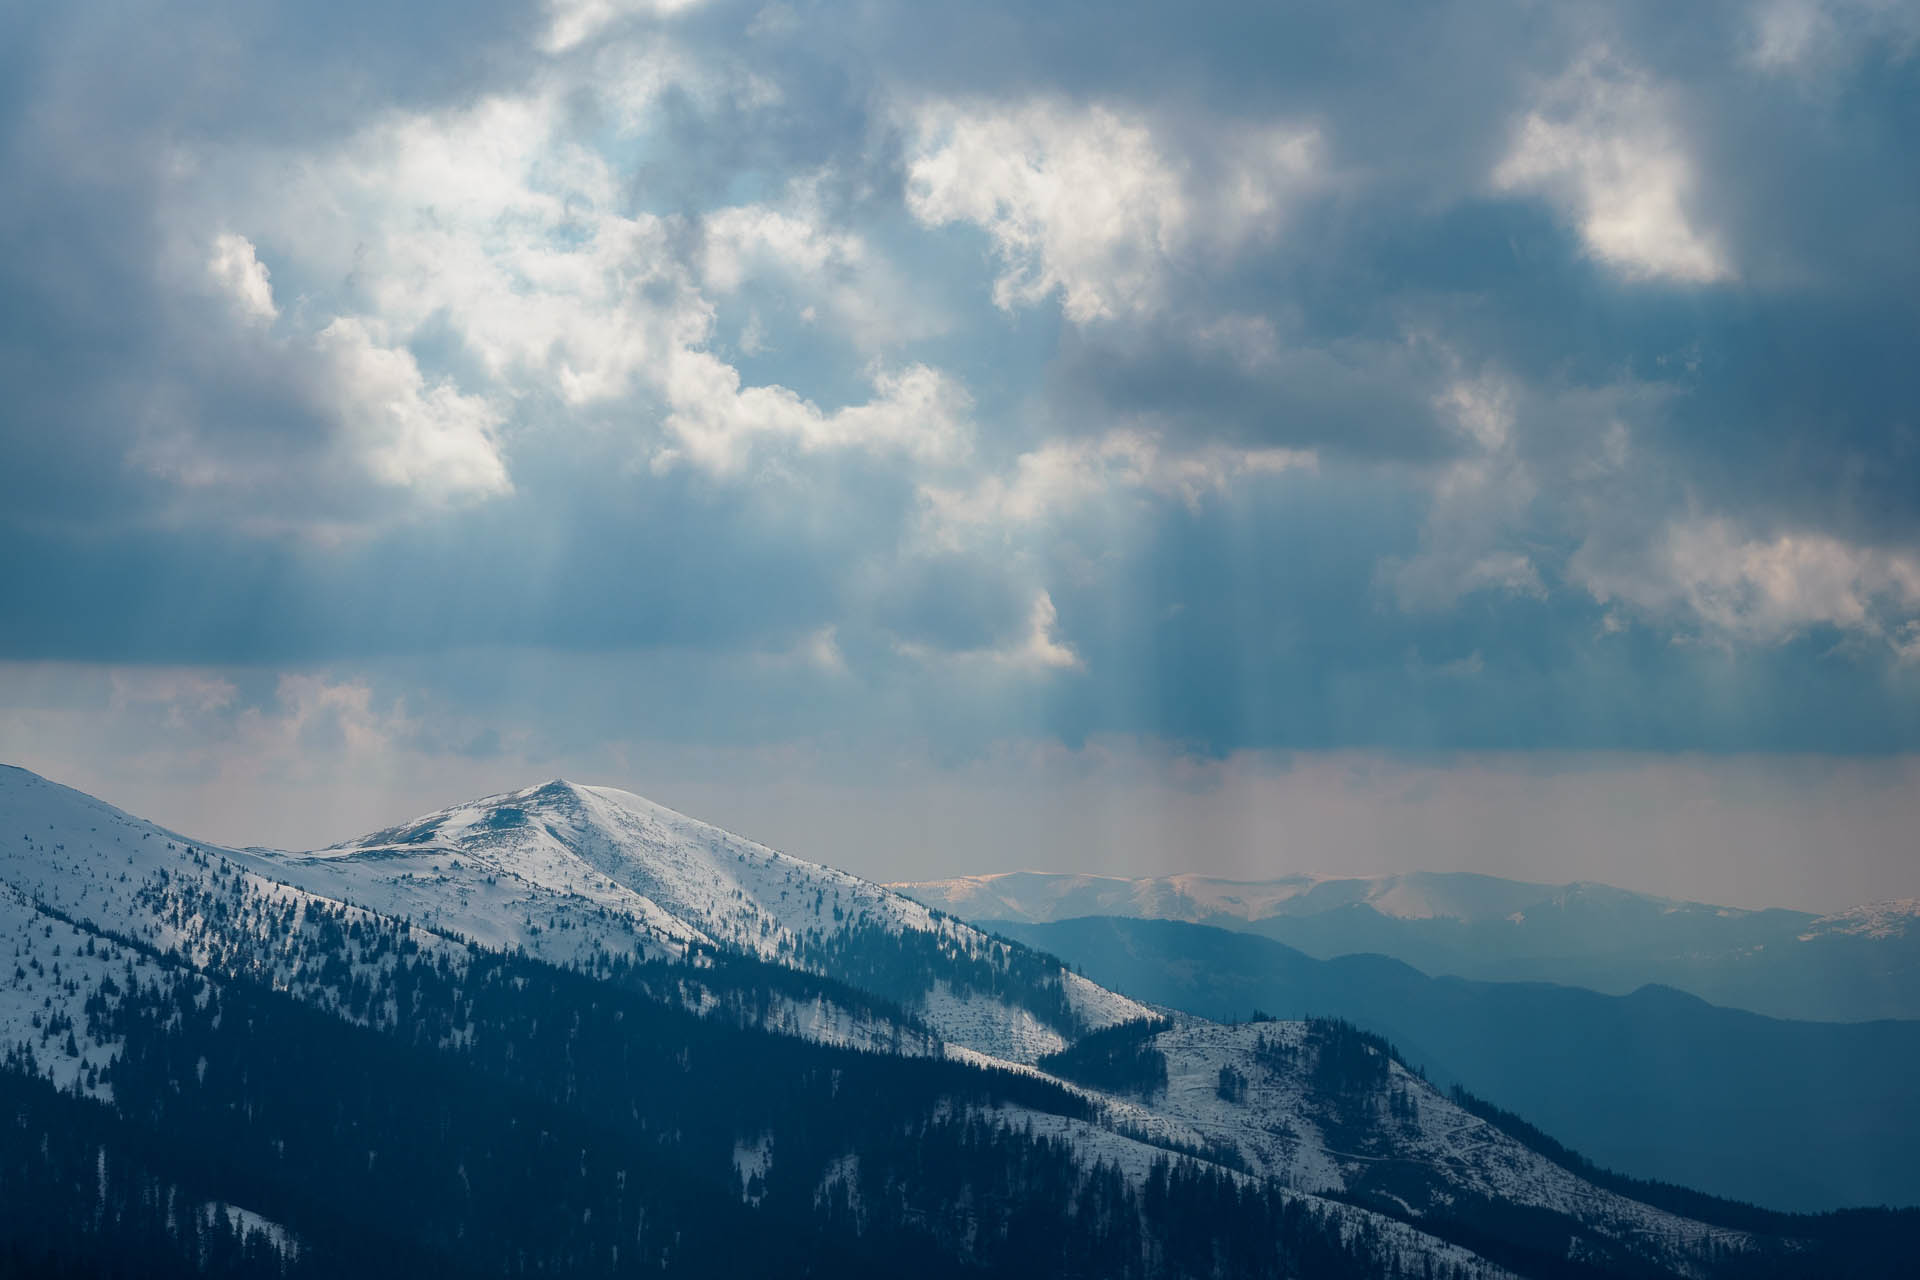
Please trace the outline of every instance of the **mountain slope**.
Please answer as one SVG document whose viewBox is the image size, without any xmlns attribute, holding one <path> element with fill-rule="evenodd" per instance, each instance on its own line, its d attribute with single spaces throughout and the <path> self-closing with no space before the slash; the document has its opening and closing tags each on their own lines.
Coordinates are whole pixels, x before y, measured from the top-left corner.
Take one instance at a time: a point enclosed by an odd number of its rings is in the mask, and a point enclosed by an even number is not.
<svg viewBox="0 0 1920 1280">
<path fill-rule="evenodd" d="M 1587 1250 L 1598 1250 L 1601 1240 L 1627 1243 L 1621 1258 L 1676 1249 L 1689 1254 L 1752 1247 L 1748 1233 L 1688 1220 L 1605 1191 L 1543 1158 L 1441 1095 L 1379 1046 L 1330 1024 L 1295 1021 L 1232 1026 L 1183 1017 L 1152 1043 L 1167 1059 L 1168 1084 L 1155 1110 L 1194 1129 L 1206 1141 L 1233 1145 L 1245 1155 L 1251 1172 L 1280 1178 L 1295 1188 L 1398 1204 L 1424 1215 L 1469 1198 L 1558 1215 L 1580 1222 Z"/>
<path fill-rule="evenodd" d="M 1133 879 L 1020 871 L 892 886 L 928 904 L 972 920 L 1042 923 L 1087 916 L 1177 920 L 1257 933 L 1322 958 L 1361 953 L 1390 955 L 1426 972 L 1487 980 L 1550 981 L 1621 995 L 1655 982 L 1722 1004 L 1785 1018 L 1842 1021 L 1920 1017 L 1920 905 L 1911 900 L 1875 904 L 1825 917 L 1783 909 L 1748 910 L 1661 898 L 1596 884 L 1546 885 L 1461 873 L 1415 873 L 1370 877 L 1292 876 L 1245 882 L 1189 875 Z"/>
<path fill-rule="evenodd" d="M 649 1220 L 672 1242 L 647 1269 L 697 1274 L 802 1259 L 826 1274 L 895 1274 L 908 1257 L 931 1274 L 1029 1274 L 1018 1236 L 989 1241 L 978 1209 L 937 1228 L 941 1181 L 903 1180 L 891 1162 L 948 1156 L 939 1176 L 966 1205 L 970 1178 L 1068 1178 L 1114 1212 L 1154 1214 L 1138 1202 L 1151 1176 L 1177 1175 L 1157 1212 L 1263 1221 L 1246 1274 L 1297 1275 L 1294 1248 L 1338 1274 L 1371 1275 L 1381 1263 L 1489 1279 L 1506 1273 L 1467 1250 L 1362 1208 L 1290 1193 L 1247 1198 L 1252 1186 L 1236 1171 L 1173 1161 L 1167 1149 L 1113 1127 L 1100 1097 L 966 1052 L 952 1064 L 900 1056 L 898 1039 L 868 1038 L 865 1053 L 764 1034 L 752 1018 L 712 1016 L 719 999 L 748 991 L 745 1010 L 764 1020 L 803 976 L 728 949 L 654 957 L 651 934 L 627 957 L 590 945 L 575 970 L 552 970 L 516 948 L 483 951 L 447 934 L 261 876 L 279 856 L 198 846 L 68 789 L 13 769 L 0 776 L 0 822 L 21 830 L 0 859 L 0 927 L 17 963 L 0 981 L 0 1081 L 17 1104 L 0 1136 L 0 1174 L 46 1167 L 70 1131 L 90 1132 L 103 1188 L 111 1166 L 193 1211 L 148 1221 L 150 1255 L 210 1260 L 194 1205 L 238 1198 L 247 1247 L 215 1271 L 266 1275 L 319 1258 L 316 1273 L 459 1273 L 478 1259 L 410 1220 L 437 1203 L 445 1232 L 519 1241 L 521 1255 L 563 1260 L 591 1238 L 591 1217 L 461 1209 L 480 1184 L 473 1153 L 521 1143 L 520 1132 L 622 1135 L 631 1121 L 679 1149 L 646 1190 L 602 1162 L 581 1163 L 572 1196 L 613 1197 L 644 1245 Z M 749 1179 L 744 1201 L 802 1232 L 759 1259 L 737 1247 L 765 1236 L 715 1210 L 737 1202 L 743 1150 L 777 1199 Z M 420 884 L 379 839 L 289 864 L 388 867 L 358 883 L 410 895 Z M 86 1192 L 55 1204 L 24 1240 L 0 1226 L 0 1257 L 37 1239 L 88 1250 Z M 549 1196 L 576 1176 L 531 1151 L 507 1159 L 493 1194 Z M 1070 1270 L 1105 1246 L 1055 1223 L 1034 1246 Z M 1139 1274 L 1161 1232 L 1152 1222 L 1112 1274 Z M 702 882 L 671 857 L 667 869 L 613 867 L 656 884 Z M 633 920 L 595 901 L 567 904 L 580 924 Z M 111 1115 L 79 1114 L 41 1087 L 108 1103 Z M 1053 1204 L 1061 1190 L 1036 1184 L 1007 1199 L 1004 1204 Z M 810 865 L 779 860 L 779 881 L 792 895 Z M 466 1191 L 436 1202 L 427 1190 L 452 1172 Z M 476 1093 L 475 1109 L 456 1120 L 447 1100 Z M 339 1233 L 342 1217 L 397 1234 Z M 554 856 L 543 875 L 577 876 L 580 869 Z M 413 1205 L 407 1224 L 383 1218 L 389 1204 Z M 890 894 L 853 886 L 871 904 L 891 906 Z M 741 918 L 737 903 L 703 919 Z M 251 1212 L 264 1202 L 288 1227 Z M 695 1071 L 698 1047 L 717 1056 Z M 910 903 L 906 919 L 934 919 Z M 714 1183 L 713 1159 L 732 1172 Z"/>
<path fill-rule="evenodd" d="M 1006 1060 L 1031 1061 L 1080 1033 L 1145 1014 L 1145 1009 L 1039 957 L 855 876 L 779 853 L 623 792 L 559 782 L 454 807 L 331 849 L 296 854 L 201 845 L 21 769 L 0 770 L 0 811 L 7 821 L 0 876 L 21 897 L 163 952 L 178 949 L 201 961 L 213 950 L 244 956 L 256 974 L 286 984 L 296 975 L 268 959 L 310 907 L 353 907 L 411 921 L 422 944 L 457 952 L 460 943 L 519 948 L 559 964 L 677 959 L 719 951 L 744 954 L 842 982 L 900 1009 L 900 1017 L 823 995 L 786 1006 L 788 1029 L 837 1043 L 887 1045 L 938 1038 Z M 223 905 L 211 912 L 192 900 L 217 873 Z M 229 909 L 227 877 L 242 888 Z"/>
<path fill-rule="evenodd" d="M 834 978 L 902 1004 L 945 1040 L 1005 1059 L 1028 1062 L 1084 1032 L 1145 1015 L 1145 1009 L 1041 958 L 869 881 L 767 848 L 623 791 L 556 781 L 433 813 L 401 826 L 311 854 L 235 854 L 264 872 L 312 891 L 411 919 L 493 946 L 515 946 L 562 964 L 616 952 L 638 958 L 681 958 L 698 949 L 723 949 Z"/>
<path fill-rule="evenodd" d="M 1594 1184 L 1574 1166 L 1461 1109 L 1354 1030 L 1325 1022 L 1233 1027 L 1182 1017 L 1166 1025 L 1021 944 L 995 939 L 851 877 L 766 850 L 624 794 L 557 783 L 461 806 L 336 849 L 293 855 L 200 846 L 29 774 L 0 772 L 0 884 L 0 920 L 16 964 L 0 976 L 0 1080 L 14 1121 L 0 1127 L 0 1190 L 96 1162 L 99 1176 L 35 1192 L 45 1220 L 30 1233 L 0 1217 L 0 1260 L 23 1246 L 91 1257 L 101 1202 L 188 1207 L 114 1217 L 168 1258 L 224 1259 L 221 1274 L 497 1272 L 501 1256 L 525 1270 L 710 1274 L 779 1269 L 834 1274 L 1203 1276 L 1822 1276 L 1911 1247 L 1920 1232 L 1898 1216 L 1868 1215 L 1868 1245 L 1820 1220 L 1748 1222 L 1705 1199 L 1682 1214 Z M 1068 1047 L 1022 1066 L 966 1046 L 1004 1037 L 1018 1014 Z M 1093 1082 L 1084 1062 L 1117 1044 L 1158 1073 Z M 225 1204 L 260 1230 L 202 1233 L 197 1206 Z"/>
<path fill-rule="evenodd" d="M 1909 1065 L 1920 1058 L 1920 1022 L 1795 1023 L 1712 1006 L 1679 992 L 1653 986 L 1620 998 L 1549 984 L 1476 982 L 1428 976 L 1384 956 L 1351 956 L 1324 962 L 1261 937 L 1177 922 L 1092 918 L 1046 925 L 1005 925 L 1008 934 L 1066 957 L 1095 979 L 1150 1001 L 1215 1018 L 1244 1017 L 1257 1008 L 1286 1017 L 1314 1014 L 1344 1017 L 1387 1037 L 1443 1081 L 1459 1082 L 1614 1169 L 1786 1209 L 1815 1210 L 1860 1203 L 1920 1204 L 1920 1085 Z"/>
</svg>

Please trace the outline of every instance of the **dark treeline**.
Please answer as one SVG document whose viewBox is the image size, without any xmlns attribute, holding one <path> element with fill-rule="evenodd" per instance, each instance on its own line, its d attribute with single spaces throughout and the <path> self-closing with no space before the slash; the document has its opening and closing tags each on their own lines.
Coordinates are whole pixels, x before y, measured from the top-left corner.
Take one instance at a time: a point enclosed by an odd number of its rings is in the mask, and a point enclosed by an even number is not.
<svg viewBox="0 0 1920 1280">
<path fill-rule="evenodd" d="M 1425 1173 L 1395 1160 L 1390 1128 L 1360 1120 L 1355 1109 L 1382 1106 L 1393 1118 L 1417 1119 L 1418 1102 L 1404 1090 L 1391 1087 L 1389 1063 L 1407 1064 L 1387 1041 L 1342 1019 L 1309 1019 L 1303 1046 L 1296 1050 L 1278 1036 L 1257 1038 L 1255 1056 L 1270 1072 L 1306 1070 L 1319 1106 L 1315 1116 L 1332 1141 L 1371 1158 L 1342 1199 L 1409 1222 L 1530 1277 L 1665 1277 L 1671 1271 L 1636 1254 L 1629 1242 L 1601 1237 L 1567 1214 L 1453 1192 L 1445 1214 L 1408 1215 L 1403 1206 Z M 1567 1170 L 1630 1199 L 1715 1226 L 1758 1236 L 1753 1248 L 1719 1244 L 1707 1247 L 1696 1262 L 1702 1275 L 1782 1280 L 1862 1280 L 1904 1273 L 1920 1240 L 1920 1212 L 1868 1209 L 1821 1215 L 1783 1214 L 1667 1185 L 1628 1178 L 1599 1168 L 1520 1119 L 1455 1087 L 1451 1095 L 1458 1104 Z"/>
<path fill-rule="evenodd" d="M 197 1196 L 178 1177 L 136 1160 L 126 1124 L 101 1105 L 57 1092 L 50 1084 L 27 1073 L 19 1056 L 10 1054 L 0 1067 L 0 1276 L 153 1278 L 163 1280 L 208 1276 L 245 1280 L 274 1280 L 317 1273 L 263 1236 L 240 1229 L 216 1200 Z"/>
<path fill-rule="evenodd" d="M 1141 1189 L 1111 1168 L 1090 1169 L 1061 1142 L 995 1119 L 1001 1107 L 1087 1118 L 1088 1103 L 1044 1081 L 947 1062 L 855 1052 L 747 1031 L 644 996 L 628 984 L 665 978 L 640 966 L 613 982 L 498 953 L 427 954 L 376 923 L 346 921 L 347 939 L 318 928 L 315 939 L 366 958 L 399 955 L 368 999 L 402 1011 L 385 1031 L 358 1025 L 245 979 L 214 982 L 178 967 L 133 967 L 88 1009 L 90 1032 L 121 1044 L 104 1074 L 112 1107 L 58 1095 L 46 1084 L 10 1074 L 0 1193 L 37 1207 L 30 1223 L 9 1211 L 0 1227 L 0 1253 L 13 1271 L 114 1275 L 139 1257 L 178 1261 L 182 1274 L 779 1274 L 1353 1276 L 1380 1274 L 1370 1237 L 1347 1238 L 1303 1200 L 1170 1154 Z M 262 1241 L 180 1208 L 225 1200 L 289 1229 L 301 1247 L 283 1259 Z M 770 1161 L 743 1181 L 734 1160 L 741 1145 L 767 1150 Z M 365 976 L 348 968 L 331 976 L 350 990 Z"/>
<path fill-rule="evenodd" d="M 961 998 L 980 994 L 1023 1008 L 1070 1040 L 1087 1030 L 1068 997 L 1059 961 L 1027 948 L 991 937 L 962 941 L 944 933 L 899 928 L 859 920 L 808 935 L 796 956 L 801 962 L 846 983 L 903 1004 L 912 1004 L 934 990 L 937 981 Z"/>
<path fill-rule="evenodd" d="M 1595 1164 L 1516 1115 L 1491 1104 L 1455 1084 L 1449 1096 L 1457 1104 L 1563 1168 L 1623 1196 L 1713 1225 L 1802 1242 L 1795 1257 L 1752 1263 L 1750 1273 L 1759 1276 L 1817 1275 L 1862 1278 L 1898 1274 L 1902 1267 L 1912 1267 L 1915 1247 L 1920 1243 L 1920 1209 L 1856 1208 L 1817 1214 L 1791 1214 L 1712 1195 L 1668 1183 L 1631 1177 Z"/>
<path fill-rule="evenodd" d="M 112 939 L 112 973 L 85 1004 L 89 1039 L 115 1045 L 112 1061 L 79 1061 L 81 1080 L 110 1089 L 111 1106 L 58 1094 L 11 1055 L 0 1101 L 0 1275 L 339 1275 L 721 1274 L 1174 1277 L 1393 1276 L 1401 1257 L 1379 1228 L 1334 1223 L 1324 1204 L 1235 1173 L 1235 1149 L 1167 1153 L 1142 1184 L 1078 1156 L 1057 1136 L 1065 1123 L 1097 1121 L 1094 1103 L 1047 1080 L 949 1062 L 899 1004 L 938 979 L 958 993 L 1017 988 L 1046 1003 L 1041 963 L 1016 950 L 975 955 L 926 936 L 908 945 L 864 929 L 831 958 L 844 981 L 720 954 L 677 965 L 595 953 L 579 971 L 463 946 L 351 908 L 278 904 L 250 894 L 238 873 L 213 866 L 205 882 L 176 877 L 156 890 L 170 925 L 225 922 L 199 956 L 214 978 L 135 939 Z M 1417 1176 L 1368 1109 L 1413 1123 L 1418 1109 L 1393 1080 L 1391 1046 L 1343 1022 L 1312 1021 L 1302 1036 L 1259 1036 L 1255 1068 L 1304 1074 L 1317 1126 L 1368 1162 L 1345 1198 L 1537 1278 L 1667 1274 L 1563 1215 L 1465 1196 L 1417 1216 L 1406 1207 Z M 1733 1221 L 1684 1203 L 1669 1208 L 1795 1241 L 1698 1257 L 1700 1276 L 1802 1277 L 1892 1275 L 1911 1255 L 1911 1214 Z M 1168 1086 L 1153 1021 L 1086 1035 L 1047 1067 L 1099 1087 L 1150 1095 Z M 840 1049 L 751 1029 L 814 1006 L 854 1018 L 883 1053 Z M 294 1251 L 228 1220 L 219 1205 L 241 1205 L 292 1233 Z M 1217 1082 L 1222 1098 L 1243 1100 L 1251 1080 L 1236 1070 Z"/>
<path fill-rule="evenodd" d="M 1039 1068 L 1064 1079 L 1109 1092 L 1149 1097 L 1165 1091 L 1168 1081 L 1166 1056 L 1152 1043 L 1154 1036 L 1168 1025 L 1163 1018 L 1143 1018 L 1123 1022 L 1086 1035 L 1060 1051 L 1038 1059 Z"/>
</svg>

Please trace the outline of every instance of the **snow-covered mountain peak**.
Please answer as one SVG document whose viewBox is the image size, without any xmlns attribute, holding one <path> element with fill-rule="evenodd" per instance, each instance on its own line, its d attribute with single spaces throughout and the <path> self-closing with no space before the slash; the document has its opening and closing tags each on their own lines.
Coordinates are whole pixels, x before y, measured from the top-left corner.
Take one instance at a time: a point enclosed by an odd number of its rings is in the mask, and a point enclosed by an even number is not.
<svg viewBox="0 0 1920 1280">
<path fill-rule="evenodd" d="M 1246 925 L 1273 919 L 1365 910 L 1389 919 L 1408 921 L 1442 920 L 1475 923 L 1512 920 L 1540 910 L 1567 911 L 1647 910 L 1667 913 L 1705 911 L 1736 915 L 1745 913 L 1670 900 L 1590 882 L 1550 885 L 1461 872 L 1409 872 L 1361 876 L 1296 873 L 1258 880 L 1235 880 L 1189 873 L 1137 878 L 1022 871 L 897 884 L 892 887 L 930 904 L 975 919 L 1002 919 L 1025 923 L 1045 923 L 1082 916 L 1104 915 Z"/>
<path fill-rule="evenodd" d="M 260 858 L 301 886 L 495 946 L 518 947 L 565 964 L 608 954 L 680 960 L 699 947 L 730 951 L 849 982 L 901 1002 L 946 1040 L 1023 1062 L 1059 1048 L 1073 1033 L 1144 1015 L 1145 1009 L 1025 951 L 882 886 L 834 868 L 796 858 L 624 790 L 559 780 L 456 805 L 327 849 Z"/>
<path fill-rule="evenodd" d="M 125 924 L 129 900 L 154 875 L 191 875 L 205 845 L 122 811 L 90 795 L 13 766 L 0 766 L 0 880 L 34 903 L 105 924 Z"/>
<path fill-rule="evenodd" d="M 1920 928 L 1920 898 L 1879 900 L 1822 917 L 1812 922 L 1801 941 L 1809 941 L 1822 936 L 1842 935 L 1879 939 L 1904 937 Z"/>
<path fill-rule="evenodd" d="M 1027 949 L 840 871 L 791 857 L 620 790 L 555 781 L 451 807 L 332 848 L 303 853 L 224 849 L 189 840 L 26 772 L 0 768 L 0 933 L 14 941 L 13 973 L 0 979 L 0 1044 L 61 1088 L 112 1100 L 123 1085 L 212 1086 L 235 1074 L 199 1067 L 147 1077 L 108 1071 L 142 1032 L 146 1013 L 212 1008 L 211 1000 L 293 1001 L 433 1054 L 460 1055 L 504 1036 L 534 1035 L 549 1008 L 599 1009 L 578 974 L 544 988 L 529 1022 L 486 1021 L 489 1000 L 451 1001 L 440 1022 L 421 1021 L 423 991 L 497 993 L 560 978 L 514 957 L 488 957 L 465 941 L 572 963 L 617 991 L 747 1028 L 903 1056 L 939 1054 L 993 1068 L 1079 1044 L 1032 1075 L 1116 1063 L 1131 1072 L 1112 1095 L 1098 1079 L 1074 1085 L 1070 1109 L 1035 1109 L 1044 1096 L 991 1103 L 979 1114 L 1054 1139 L 1144 1185 L 1170 1149 L 1189 1153 L 1229 1181 L 1254 1180 L 1365 1237 L 1386 1269 L 1418 1274 L 1434 1259 L 1477 1275 L 1504 1274 L 1421 1232 L 1466 1205 L 1497 1208 L 1567 1233 L 1569 1256 L 1621 1260 L 1637 1272 L 1698 1275 L 1692 1263 L 1756 1247 L 1745 1233 L 1694 1222 L 1605 1190 L 1434 1091 L 1379 1043 L 1337 1023 L 1261 1023 L 1227 1026 L 1184 1015 L 1148 1022 L 1146 1009 Z M 725 1137 L 735 1168 L 792 1158 L 757 1130 Z M 708 952 L 756 955 L 807 977 Z M 219 1010 L 197 1033 L 218 1048 Z M 665 964 L 618 965 L 621 953 Z"/>
<path fill-rule="evenodd" d="M 790 960 L 825 923 L 857 922 L 889 929 L 935 930 L 937 917 L 926 907 L 843 871 L 798 859 L 626 791 L 559 780 L 458 805 L 308 855 L 287 855 L 292 864 L 350 866 L 360 877 L 385 880 L 439 876 L 450 883 L 508 878 L 542 892 L 576 895 L 631 913 L 661 942 L 676 948 L 697 944 L 733 947 L 773 961 Z"/>
<path fill-rule="evenodd" d="M 529 954 L 563 965 L 596 966 L 615 959 L 681 962 L 710 952 L 735 953 L 828 978 L 903 1007 L 912 1015 L 859 1013 L 850 1006 L 796 1011 L 791 1023 L 800 1034 L 850 1043 L 928 1036 L 1005 1059 L 1030 1062 L 1083 1032 L 1146 1015 L 1145 1007 L 1089 982 L 1053 961 L 844 871 L 795 858 L 620 789 L 557 780 L 452 806 L 329 848 L 303 852 L 221 848 L 189 840 L 23 770 L 0 768 L 0 880 L 25 903 L 40 904 L 165 949 L 197 942 L 211 924 L 174 901 L 240 872 L 261 901 L 346 903 L 442 936 Z"/>
</svg>

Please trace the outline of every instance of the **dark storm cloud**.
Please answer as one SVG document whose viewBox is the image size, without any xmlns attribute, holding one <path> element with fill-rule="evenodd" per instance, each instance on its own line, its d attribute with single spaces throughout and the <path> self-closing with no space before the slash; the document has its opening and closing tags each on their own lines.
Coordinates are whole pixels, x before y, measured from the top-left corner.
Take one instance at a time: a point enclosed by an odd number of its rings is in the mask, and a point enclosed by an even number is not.
<svg viewBox="0 0 1920 1280">
<path fill-rule="evenodd" d="M 1839 633 L 1825 628 L 1791 643 L 1733 654 L 1714 645 L 1678 644 L 1658 629 L 1605 630 L 1601 609 L 1571 592 L 1545 598 L 1478 595 L 1441 617 L 1407 616 L 1386 606 L 1366 582 L 1372 559 L 1413 534 L 1390 519 L 1360 534 L 1337 518 L 1367 489 L 1371 510 L 1392 511 L 1396 494 L 1378 483 L 1339 477 L 1279 482 L 1263 501 L 1178 514 L 1119 552 L 1122 559 L 1099 585 L 1055 591 L 1062 624 L 1086 659 L 1086 673 L 1049 689 L 1042 723 L 1072 743 L 1103 734 L 1156 734 L 1209 754 L 1250 747 L 1313 749 L 1368 744 L 1435 750 L 1520 749 L 1896 752 L 1920 749 L 1920 673 L 1868 673 L 1837 648 Z"/>
<path fill-rule="evenodd" d="M 526 67 L 539 13 L 529 5 L 398 5 L 357 3 L 321 6 L 111 4 L 65 9 L 21 6 L 0 17 L 0 167 L 16 197 L 0 203 L 0 367 L 9 391 L 0 415 L 0 502 L 12 518 L 32 523 L 140 520 L 174 504 L 167 484 L 126 459 L 146 436 L 182 425 L 207 435 L 244 467 L 248 453 L 304 471 L 325 436 L 286 357 L 255 341 L 207 342 L 230 322 L 201 290 L 183 289 L 162 205 L 182 157 L 197 142 L 291 144 L 338 136 L 383 110 L 465 99 Z M 311 481 L 294 480 L 281 496 L 290 496 Z"/>
<path fill-rule="evenodd" d="M 779 646 L 804 630 L 829 623 L 844 607 L 848 586 L 837 567 L 851 562 L 874 529 L 851 522 L 822 530 L 803 512 L 764 503 L 750 511 L 685 475 L 654 484 L 646 504 L 629 503 L 626 484 L 573 468 L 533 476 L 515 497 L 427 525 L 413 524 L 339 546 L 243 538 L 204 528 L 80 537 L 59 533 L 14 533 L 0 573 L 0 595 L 11 603 L 0 618 L 0 645 L 10 656 L 124 662 L 283 664 L 427 653 L 456 647 L 522 645 L 573 651 L 680 645 L 725 652 Z"/>
<path fill-rule="evenodd" d="M 1191 317 L 1146 329 L 1065 339 L 1052 371 L 1051 399 L 1058 421 L 1102 424 L 1132 420 L 1169 429 L 1180 437 L 1225 441 L 1249 447 L 1283 446 L 1382 459 L 1431 460 L 1451 452 L 1430 401 L 1438 378 L 1431 357 L 1376 338 L 1318 335 L 1310 345 L 1282 345 L 1249 368 L 1232 352 L 1195 342 Z"/>
<path fill-rule="evenodd" d="M 16 197 L 0 203 L 0 657 L 146 663 L 352 662 L 474 648 L 637 655 L 630 701 L 581 693 L 577 734 L 664 707 L 681 732 L 776 735 L 913 718 L 950 747 L 1019 732 L 1159 734 L 1207 745 L 1892 749 L 1919 747 L 1912 665 L 1891 659 L 1920 600 L 1857 620 L 1802 583 L 1781 624 L 1727 637 L 1687 612 L 1689 593 L 1742 600 L 1750 580 L 1650 581 L 1633 617 L 1572 567 L 1590 541 L 1649 577 L 1670 523 L 1721 519 L 1743 539 L 1835 539 L 1861 555 L 1910 555 L 1920 543 L 1918 312 L 1920 56 L 1876 8 L 1818 5 L 1810 44 L 1762 48 L 1764 10 L 1745 5 L 1328 4 L 860 6 L 713 3 L 669 20 L 629 15 L 609 29 L 642 49 L 736 77 L 719 91 L 691 72 L 661 88 L 644 137 L 614 136 L 621 82 L 591 76 L 595 46 L 542 54 L 548 11 L 533 4 L 44 8 L 0 16 L 0 164 Z M 748 446 L 735 473 L 661 464 L 663 392 L 631 390 L 586 407 L 551 386 L 493 386 L 505 482 L 435 506 L 354 470 L 314 332 L 372 292 L 326 276 L 338 246 L 258 243 L 283 319 L 251 324 L 203 276 L 237 166 L 265 189 L 379 119 L 462 107 L 575 72 L 560 138 L 607 161 L 622 209 L 664 216 L 663 251 L 696 263 L 723 208 L 778 208 L 784 275 L 714 298 L 713 341 L 749 386 L 779 382 L 831 413 L 866 397 L 875 373 L 925 361 L 968 391 L 968 449 L 937 461 L 876 446 Z M 1144 266 L 1139 306 L 1074 318 L 1059 291 L 992 304 L 1008 249 L 975 217 L 920 221 L 906 207 L 926 103 L 991 117 L 1038 101 L 1071 130 L 1101 109 L 1148 138 L 1162 195 L 1197 219 L 1114 259 Z M 1165 468 L 1107 501 L 1054 476 L 1057 508 L 990 515 L 980 536 L 944 537 L 924 493 L 1018 485 L 1023 453 L 1149 432 Z M 1532 112 L 1579 137 L 1644 145 L 1627 171 L 1496 182 Z M 1312 161 L 1272 191 L 1273 217 L 1228 236 L 1225 198 L 1264 130 L 1313 136 Z M 452 315 L 390 338 L 432 390 L 482 387 L 489 369 Z M 1665 164 L 1679 174 L 1652 240 L 1595 241 L 1595 209 Z M 1185 462 L 1270 446 L 1314 451 L 1321 467 L 1277 479 L 1181 482 Z M 874 302 L 877 258 L 924 315 L 896 325 L 905 303 L 853 334 L 828 295 Z M 1040 591 L 1077 666 L 1019 667 Z M 1485 424 L 1463 426 L 1460 387 L 1483 389 Z M 431 225 L 432 203 L 365 215 Z M 1034 215 L 1040 265 L 1059 230 Z"/>
</svg>

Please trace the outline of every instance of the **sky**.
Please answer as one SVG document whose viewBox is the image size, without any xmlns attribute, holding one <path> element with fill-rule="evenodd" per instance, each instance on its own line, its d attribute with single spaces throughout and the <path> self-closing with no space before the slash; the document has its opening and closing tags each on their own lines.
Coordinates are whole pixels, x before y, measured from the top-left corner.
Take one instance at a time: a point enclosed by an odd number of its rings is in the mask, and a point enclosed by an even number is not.
<svg viewBox="0 0 1920 1280">
<path fill-rule="evenodd" d="M 1608 883 L 1740 905 L 1843 906 L 1920 887 L 1920 8 L 1906 0 L 1637 3 L 794 4 L 778 0 L 554 0 L 276 5 L 146 2 L 0 9 L 0 755 L 159 821 L 225 843 L 315 847 L 472 796 L 560 777 L 627 787 L 787 849 L 887 880 L 1030 867 L 1139 873 L 1453 870 Z"/>
</svg>

